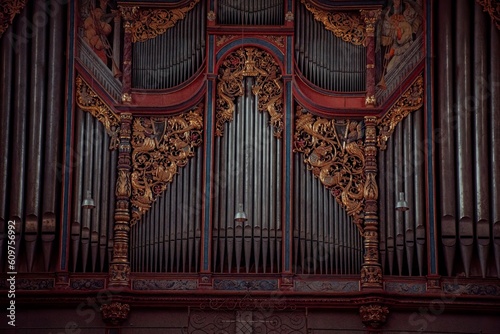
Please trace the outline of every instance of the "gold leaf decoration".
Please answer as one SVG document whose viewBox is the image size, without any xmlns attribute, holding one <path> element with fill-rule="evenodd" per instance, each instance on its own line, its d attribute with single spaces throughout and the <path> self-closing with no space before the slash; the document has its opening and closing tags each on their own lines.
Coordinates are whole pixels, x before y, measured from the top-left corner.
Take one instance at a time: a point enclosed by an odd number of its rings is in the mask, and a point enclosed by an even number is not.
<svg viewBox="0 0 500 334">
<path fill-rule="evenodd" d="M 247 76 L 255 77 L 255 83 L 252 88 L 252 93 L 258 96 L 258 110 L 261 112 L 267 111 L 270 116 L 270 123 L 274 129 L 274 135 L 280 139 L 283 128 L 283 84 L 281 72 L 279 65 L 269 53 L 257 48 L 249 47 L 236 50 L 228 55 L 219 68 L 219 73 L 217 87 L 216 116 L 216 136 L 223 136 L 224 123 L 232 121 L 235 108 L 235 99 L 244 94 L 243 78 Z"/>
<path fill-rule="evenodd" d="M 483 8 L 484 11 L 489 13 L 493 22 L 494 22 L 497 28 L 500 29 L 500 1 L 496 0 L 476 0 Z"/>
<path fill-rule="evenodd" d="M 133 124 L 132 145 L 132 157 L 133 171 L 131 176 L 132 190 L 132 217 L 131 224 L 136 223 L 144 213 L 148 210 L 159 195 L 167 189 L 168 183 L 172 182 L 180 167 L 184 167 L 188 163 L 188 159 L 194 156 L 194 148 L 202 144 L 202 137 L 203 119 L 202 115 L 203 105 L 201 104 L 193 110 L 179 115 L 167 117 L 136 117 Z"/>
<path fill-rule="evenodd" d="M 305 157 L 304 161 L 309 169 L 331 193 L 336 199 L 338 203 L 346 209 L 348 214 L 352 217 L 360 232 L 363 231 L 363 220 L 365 179 L 364 166 L 365 168 L 363 121 L 326 119 L 312 115 L 300 106 L 297 108 L 294 143 L 294 151 L 303 153 Z"/>
<path fill-rule="evenodd" d="M 377 124 L 379 131 L 377 141 L 377 145 L 381 150 L 385 150 L 387 141 L 394 131 L 398 123 L 400 122 L 412 112 L 418 110 L 423 106 L 424 98 L 424 84 L 423 76 L 421 73 L 408 89 L 403 94 L 382 118 L 381 117 Z"/>
<path fill-rule="evenodd" d="M 355 45 L 364 45 L 365 37 L 366 39 L 364 25 L 360 15 L 349 14 L 344 12 L 328 12 L 315 7 L 311 2 L 305 0 L 301 0 L 301 3 L 305 5 L 306 9 L 312 13 L 315 19 L 323 24 L 327 30 L 331 31 L 335 36 Z"/>
<path fill-rule="evenodd" d="M 124 16 L 125 20 L 129 19 L 129 30 L 132 35 L 132 42 L 143 42 L 165 33 L 169 29 L 175 26 L 178 21 L 184 19 L 187 13 L 194 8 L 194 6 L 201 0 L 193 0 L 187 7 L 172 9 L 151 9 L 139 10 L 139 12 Z"/>
<path fill-rule="evenodd" d="M 111 150 L 117 149 L 119 141 L 118 137 L 120 128 L 120 121 L 118 115 L 113 112 L 112 110 L 83 79 L 79 74 L 76 79 L 76 100 L 78 107 L 85 111 L 90 113 L 94 117 L 98 119 L 104 126 L 108 134 L 111 138 L 110 145 Z"/>
<path fill-rule="evenodd" d="M 2 0 L 0 3 L 0 38 L 8 28 L 13 21 L 16 15 L 19 14 L 26 4 L 28 2 L 25 0 Z"/>
</svg>

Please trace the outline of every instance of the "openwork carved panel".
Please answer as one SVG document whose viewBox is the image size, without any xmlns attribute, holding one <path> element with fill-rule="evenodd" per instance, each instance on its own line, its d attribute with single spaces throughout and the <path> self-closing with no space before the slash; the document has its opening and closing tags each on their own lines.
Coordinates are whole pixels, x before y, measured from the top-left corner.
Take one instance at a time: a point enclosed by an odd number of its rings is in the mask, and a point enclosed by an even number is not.
<svg viewBox="0 0 500 334">
<path fill-rule="evenodd" d="M 235 108 L 235 99 L 244 94 L 244 89 L 243 78 L 248 76 L 255 77 L 255 83 L 252 89 L 252 93 L 258 96 L 258 110 L 261 112 L 268 111 L 270 116 L 270 123 L 273 127 L 275 136 L 281 139 L 281 135 L 283 128 L 283 83 L 280 67 L 274 59 L 271 54 L 256 48 L 249 47 L 239 49 L 229 54 L 220 66 L 217 87 L 216 132 L 216 136 L 222 136 L 225 122 L 232 121 Z"/>
<path fill-rule="evenodd" d="M 412 112 L 418 110 L 423 106 L 424 98 L 424 84 L 423 75 L 419 75 L 410 87 L 404 92 L 399 99 L 378 122 L 378 126 L 379 132 L 377 140 L 377 145 L 381 150 L 385 150 L 387 141 L 394 131 L 398 123 L 400 122 Z"/>
<path fill-rule="evenodd" d="M 26 4 L 28 2 L 25 0 L 4 0 L 0 2 L 0 38 L 6 30 L 7 30 L 9 26 L 13 21 L 16 15 L 19 14 Z"/>
<path fill-rule="evenodd" d="M 116 149 L 118 146 L 118 136 L 120 128 L 120 121 L 118 115 L 112 111 L 89 85 L 85 82 L 81 76 L 77 76 L 76 81 L 76 99 L 78 107 L 85 111 L 90 113 L 94 117 L 98 119 L 104 126 L 108 134 L 111 138 L 110 145 L 110 149 Z"/>
<path fill-rule="evenodd" d="M 349 14 L 342 12 L 328 12 L 317 8 L 309 2 L 305 0 L 301 0 L 301 3 L 313 14 L 315 19 L 323 24 L 327 30 L 333 32 L 335 36 L 355 45 L 363 45 L 366 37 L 363 21 L 360 16 Z"/>
<path fill-rule="evenodd" d="M 326 119 L 315 116 L 309 113 L 302 107 L 298 105 L 296 117 L 295 140 L 295 151 L 303 153 L 305 157 L 304 162 L 314 175 L 319 178 L 322 184 L 328 188 L 336 199 L 347 211 L 353 219 L 361 233 L 363 229 L 363 220 L 365 176 L 364 169 L 365 162 L 363 136 L 363 121 Z"/>
<path fill-rule="evenodd" d="M 199 104 L 194 110 L 179 115 L 168 117 L 139 117 L 134 119 L 132 139 L 132 157 L 133 171 L 131 175 L 132 191 L 132 224 L 136 223 L 161 193 L 166 190 L 168 183 L 172 182 L 179 169 L 187 164 L 190 157 L 194 156 L 194 148 L 201 145 L 202 139 L 203 118 L 202 113 L 203 105 Z"/>
<path fill-rule="evenodd" d="M 175 26 L 178 21 L 185 18 L 186 14 L 201 0 L 194 0 L 187 7 L 172 9 L 156 9 L 134 10 L 127 10 L 128 6 L 122 9 L 122 15 L 125 20 L 129 22 L 129 30 L 132 35 L 132 42 L 142 42 L 153 38 L 164 33 L 169 29 Z"/>
<path fill-rule="evenodd" d="M 493 21 L 498 29 L 500 29 L 500 1 L 496 0 L 476 0 L 483 8 L 484 11 L 489 13 Z"/>
</svg>

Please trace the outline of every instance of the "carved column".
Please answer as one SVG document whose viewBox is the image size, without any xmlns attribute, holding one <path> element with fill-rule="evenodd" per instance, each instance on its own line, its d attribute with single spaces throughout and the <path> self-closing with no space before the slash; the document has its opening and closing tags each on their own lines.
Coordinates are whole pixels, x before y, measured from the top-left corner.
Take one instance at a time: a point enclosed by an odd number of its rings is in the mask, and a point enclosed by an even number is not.
<svg viewBox="0 0 500 334">
<path fill-rule="evenodd" d="M 375 25 L 381 14 L 381 10 L 379 9 L 377 10 L 361 10 L 361 15 L 365 23 L 365 40 L 364 44 L 366 48 L 367 59 L 366 60 L 367 71 L 366 76 L 366 94 L 365 107 L 373 107 L 376 105 L 375 90 L 376 85 L 375 72 L 375 29 Z"/>
<path fill-rule="evenodd" d="M 123 45 L 122 86 L 122 103 L 131 103 L 131 90 L 132 86 L 131 82 L 132 74 L 132 24 L 137 17 L 138 13 L 138 7 L 120 7 L 121 13 L 124 20 L 124 32 Z"/>
<path fill-rule="evenodd" d="M 109 272 L 109 286 L 128 286 L 130 282 L 130 266 L 128 253 L 129 245 L 130 221 L 131 173 L 132 168 L 131 159 L 131 129 L 133 117 L 131 113 L 120 113 L 120 138 L 117 169 L 116 196 L 116 200 L 114 220 L 114 232 L 113 255 Z"/>
<path fill-rule="evenodd" d="M 379 261 L 378 222 L 378 206 L 377 202 L 378 198 L 378 186 L 376 181 L 377 169 L 377 162 L 376 158 L 377 154 L 377 135 L 376 130 L 377 118 L 372 116 L 367 116 L 365 119 L 366 132 L 365 133 L 365 173 L 366 179 L 364 189 L 365 206 L 364 223 L 364 260 L 361 270 L 361 284 L 362 288 L 371 288 L 382 289 L 382 274 L 381 265 Z"/>
</svg>

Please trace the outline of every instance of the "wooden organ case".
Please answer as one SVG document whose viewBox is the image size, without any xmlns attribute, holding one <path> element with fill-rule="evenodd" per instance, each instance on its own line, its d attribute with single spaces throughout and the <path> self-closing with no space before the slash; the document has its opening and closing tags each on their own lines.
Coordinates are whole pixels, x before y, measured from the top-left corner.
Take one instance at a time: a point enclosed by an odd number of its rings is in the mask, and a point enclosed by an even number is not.
<svg viewBox="0 0 500 334">
<path fill-rule="evenodd" d="M 498 56 L 498 22 L 489 22 L 485 0 L 467 5 L 427 0 L 376 1 L 308 0 L 225 0 L 105 1 L 83 0 L 63 6 L 70 15 L 68 89 L 65 132 L 53 126 L 64 101 L 49 85 L 62 74 L 51 69 L 49 84 L 36 86 L 37 68 L 24 75 L 32 78 L 34 95 L 43 96 L 47 91 L 61 106 L 47 106 L 48 120 L 37 128 L 36 99 L 30 110 L 4 120 L 19 129 L 30 125 L 39 141 L 46 132 L 50 135 L 45 149 L 13 133 L 2 133 L 2 150 L 20 162 L 2 165 L 3 188 L 12 187 L 14 196 L 1 207 L 1 252 L 6 252 L 7 219 L 16 221 L 17 260 L 28 300 L 36 297 L 30 290 L 48 290 L 65 300 L 105 292 L 110 296 L 98 305 L 108 333 L 160 332 L 211 333 L 302 333 L 420 331 L 438 326 L 422 314 L 422 308 L 436 305 L 453 310 L 498 311 L 500 289 L 499 152 L 486 141 L 497 139 L 498 115 L 493 115 L 499 98 L 480 99 L 483 103 L 452 124 L 454 102 L 459 111 L 469 103 L 460 96 L 498 96 L 498 65 L 492 59 Z M 25 196 L 40 197 L 41 187 L 56 181 L 56 176 L 46 171 L 43 183 L 37 181 L 42 164 L 52 166 L 60 155 L 66 159 L 58 183 L 42 206 Z M 44 47 L 61 62 L 53 44 L 36 39 L 31 42 L 35 59 Z M 16 168 L 33 162 L 15 153 L 25 146 L 35 157 L 35 173 Z M 466 39 L 451 42 L 450 26 L 459 19 L 468 23 L 460 30 Z M 475 64 L 470 72 L 452 74 L 448 63 Z M 28 5 L 25 16 L 48 10 L 49 5 Z M 22 106 L 5 99 L 3 110 L 24 110 Z M 442 14 L 443 26 L 434 29 L 432 12 Z M 61 24 L 59 14 L 45 34 L 53 34 Z M 420 308 L 419 321 L 406 321 L 410 313 Z M 450 141 L 436 141 L 436 130 L 442 130 Z M 15 97 L 27 89 L 16 80 Z M 471 88 L 479 79 L 483 78 L 487 88 Z M 13 56 L 3 51 L 5 69 Z M 465 19 L 467 11 L 473 11 L 475 19 Z M 443 52 L 431 61 L 433 49 Z M 2 96 L 13 96 L 3 85 Z M 60 148 L 61 153 L 50 149 L 50 142 Z"/>
</svg>

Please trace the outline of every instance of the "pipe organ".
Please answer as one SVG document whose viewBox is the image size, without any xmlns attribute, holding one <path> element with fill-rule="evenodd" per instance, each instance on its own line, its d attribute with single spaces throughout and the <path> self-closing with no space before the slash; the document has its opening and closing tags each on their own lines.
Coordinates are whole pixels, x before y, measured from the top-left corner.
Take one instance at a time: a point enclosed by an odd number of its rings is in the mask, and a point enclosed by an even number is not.
<svg viewBox="0 0 500 334">
<path fill-rule="evenodd" d="M 128 334 L 138 330 L 213 333 L 229 329 L 239 332 L 288 330 L 295 333 L 336 331 L 346 318 L 344 331 L 394 332 L 443 331 L 438 323 L 451 323 L 449 332 L 496 332 L 500 295 L 500 168 L 498 99 L 500 26 L 494 0 L 377 0 L 371 1 L 281 0 L 231 1 L 227 0 L 109 1 L 8 1 L 0 4 L 0 111 L 0 291 L 12 288 L 4 276 L 17 275 L 16 296 L 30 315 L 40 311 L 40 305 L 65 306 L 85 302 L 77 311 L 100 311 L 106 326 L 93 319 L 75 319 L 81 328 Z M 442 296 L 442 321 L 407 317 L 435 307 L 436 296 Z M 65 328 L 58 317 L 48 314 L 54 330 Z M 34 331 L 43 328 L 29 321 L 19 326 Z M 472 323 L 470 314 L 483 314 L 485 321 Z M 75 316 L 59 309 L 65 321 Z"/>
</svg>

